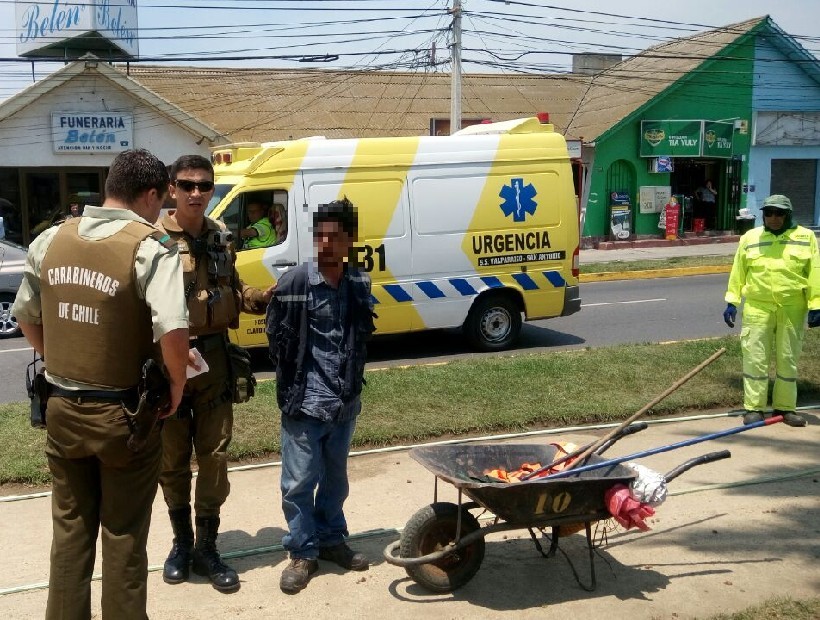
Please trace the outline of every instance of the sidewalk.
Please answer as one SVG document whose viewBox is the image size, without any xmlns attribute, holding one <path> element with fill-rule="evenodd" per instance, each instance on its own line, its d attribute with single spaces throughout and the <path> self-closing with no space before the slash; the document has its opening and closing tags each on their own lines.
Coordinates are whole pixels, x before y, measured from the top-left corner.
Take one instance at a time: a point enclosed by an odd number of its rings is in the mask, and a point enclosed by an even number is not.
<svg viewBox="0 0 820 620">
<path fill-rule="evenodd" d="M 352 546 L 367 553 L 374 563 L 367 572 L 346 572 L 325 562 L 306 590 L 295 596 L 283 595 L 277 584 L 286 559 L 279 543 L 286 527 L 280 506 L 278 466 L 231 472 L 232 493 L 223 509 L 219 547 L 239 573 L 243 584 L 237 594 L 219 594 L 201 577 L 193 576 L 190 582 L 172 586 L 163 583 L 158 569 L 170 547 L 172 535 L 162 497 L 157 497 L 149 540 L 149 616 L 155 620 L 176 620 L 211 617 L 252 620 L 294 616 L 315 620 L 351 618 L 410 620 L 421 618 L 543 620 L 574 618 L 687 619 L 737 611 L 775 596 L 807 598 L 817 595 L 817 558 L 820 551 L 817 534 L 818 472 L 817 452 L 820 447 L 820 411 L 809 411 L 809 427 L 796 429 L 777 424 L 642 459 L 645 465 L 663 473 L 694 456 L 729 448 L 733 458 L 693 469 L 669 484 L 670 496 L 650 520 L 651 532 L 613 528 L 595 560 L 598 588 L 590 594 L 578 586 L 562 553 L 546 560 L 537 553 L 525 528 L 487 537 L 485 557 L 475 577 L 461 589 L 449 594 L 429 594 L 408 578 L 404 570 L 386 563 L 380 553 L 416 511 L 433 502 L 433 475 L 410 458 L 406 449 L 350 458 L 351 493 L 346 508 Z M 0 605 L 1 617 L 19 619 L 42 618 L 48 590 L 38 585 L 47 582 L 51 533 L 49 497 L 0 504 L 3 525 L 0 534 L 6 569 L 0 583 Z M 606 456 L 618 457 L 738 426 L 738 418 L 722 416 L 654 423 L 647 430 L 618 443 Z M 560 548 L 568 554 L 585 583 L 590 579 L 584 535 L 576 534 L 562 540 Z M 518 443 L 570 441 L 583 445 L 607 431 L 560 430 L 556 435 L 531 436 L 513 440 Z M 457 502 L 456 488 L 441 482 L 438 501 Z M 99 619 L 100 581 L 92 582 L 93 610 Z"/>
<path fill-rule="evenodd" d="M 622 247 L 618 242 L 609 242 L 606 249 L 580 249 L 580 264 L 617 261 L 656 260 L 679 257 L 698 256 L 717 256 L 734 255 L 739 240 L 739 236 L 726 236 L 717 241 L 713 239 L 707 243 L 692 245 L 687 245 L 659 240 L 653 240 L 630 242 L 624 242 Z"/>
</svg>

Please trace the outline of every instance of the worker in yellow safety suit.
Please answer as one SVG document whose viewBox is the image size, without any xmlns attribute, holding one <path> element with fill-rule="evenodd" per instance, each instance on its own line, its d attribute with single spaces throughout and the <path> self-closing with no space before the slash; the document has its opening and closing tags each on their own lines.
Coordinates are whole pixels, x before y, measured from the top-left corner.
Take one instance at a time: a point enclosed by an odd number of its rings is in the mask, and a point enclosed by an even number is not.
<svg viewBox="0 0 820 620">
<path fill-rule="evenodd" d="M 801 352 L 806 316 L 809 328 L 820 326 L 820 256 L 814 231 L 792 223 L 792 206 L 789 198 L 782 195 L 772 195 L 765 199 L 763 206 L 763 226 L 754 228 L 741 237 L 730 275 L 725 300 L 728 304 L 722 317 L 729 327 L 733 327 L 740 302 L 745 297 L 742 319 L 741 342 L 743 365 L 745 425 L 763 420 L 767 402 L 771 356 L 774 350 L 776 369 L 772 401 L 775 415 L 783 415 L 785 424 L 798 427 L 807 425 L 805 418 L 796 412 L 797 390 L 797 364 Z"/>
</svg>

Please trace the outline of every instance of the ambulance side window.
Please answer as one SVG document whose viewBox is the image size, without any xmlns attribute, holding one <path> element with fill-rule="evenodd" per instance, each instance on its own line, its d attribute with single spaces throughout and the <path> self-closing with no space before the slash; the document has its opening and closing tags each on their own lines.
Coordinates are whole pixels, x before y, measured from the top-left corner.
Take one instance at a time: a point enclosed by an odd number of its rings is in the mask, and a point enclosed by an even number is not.
<svg viewBox="0 0 820 620">
<path fill-rule="evenodd" d="M 274 189 L 260 191 L 248 192 L 236 197 L 226 209 L 223 215 L 223 219 L 230 228 L 238 241 L 236 245 L 238 250 L 255 249 L 279 245 L 286 240 L 288 231 L 287 211 L 288 197 L 287 191 Z M 261 239 L 259 235 L 259 228 L 252 229 L 252 225 L 261 219 L 266 219 L 269 223 L 270 227 L 265 239 Z M 260 229 L 265 232 L 266 227 Z"/>
<path fill-rule="evenodd" d="M 242 200 L 242 195 L 237 195 L 225 209 L 219 217 L 218 219 L 224 223 L 229 231 L 233 233 L 235 237 L 238 235 Z"/>
</svg>

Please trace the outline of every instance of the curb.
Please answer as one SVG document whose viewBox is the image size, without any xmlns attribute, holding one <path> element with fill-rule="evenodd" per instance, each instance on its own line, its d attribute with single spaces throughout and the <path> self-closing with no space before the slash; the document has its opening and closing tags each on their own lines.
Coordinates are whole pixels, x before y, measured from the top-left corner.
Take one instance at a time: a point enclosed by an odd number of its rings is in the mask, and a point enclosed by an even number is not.
<svg viewBox="0 0 820 620">
<path fill-rule="evenodd" d="M 600 241 L 594 249 L 606 251 L 610 250 L 629 249 L 656 248 L 663 248 L 687 246 L 696 246 L 727 243 L 737 243 L 741 236 L 737 234 L 726 234 L 728 235 L 708 236 L 688 237 L 671 240 L 654 238 L 650 239 L 638 239 L 631 241 Z"/>
<path fill-rule="evenodd" d="M 582 273 L 579 276 L 579 282 L 582 283 L 637 279 L 646 279 L 678 277 L 696 275 L 706 275 L 728 273 L 731 271 L 731 265 L 724 265 L 722 266 L 708 266 L 642 270 L 638 271 L 608 272 L 590 273 L 586 274 Z"/>
</svg>

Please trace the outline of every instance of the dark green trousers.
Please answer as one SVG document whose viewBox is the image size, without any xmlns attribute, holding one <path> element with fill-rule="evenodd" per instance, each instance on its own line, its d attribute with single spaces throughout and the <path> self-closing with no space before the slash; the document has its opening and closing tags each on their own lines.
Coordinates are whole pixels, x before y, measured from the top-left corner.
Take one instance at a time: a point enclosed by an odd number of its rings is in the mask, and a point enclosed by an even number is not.
<svg viewBox="0 0 820 620">
<path fill-rule="evenodd" d="M 156 494 L 161 461 L 160 431 L 154 430 L 142 452 L 134 454 L 125 446 L 129 433 L 121 403 L 50 397 L 47 406 L 47 458 L 52 477 L 52 509 L 53 531 L 48 599 L 46 620 L 88 620 L 91 616 L 90 584 L 94 568 L 97 536 L 101 533 L 102 557 L 102 620 L 146 619 L 147 581 L 147 558 L 146 547 L 153 501 Z"/>
<path fill-rule="evenodd" d="M 170 418 L 165 421 L 162 432 L 163 448 L 163 462 L 160 480 L 165 501 L 169 509 L 181 509 L 191 504 L 192 471 L 191 458 L 195 453 L 198 470 L 195 492 L 194 509 L 196 515 L 202 517 L 220 516 L 220 508 L 227 498 L 230 488 L 228 479 L 227 450 L 232 437 L 233 413 L 232 400 L 226 396 L 230 378 L 229 364 L 225 347 L 221 346 L 202 352 L 210 370 L 187 381 L 184 394 L 191 405 L 191 415 Z"/>
</svg>

